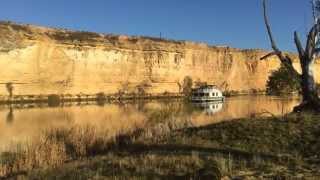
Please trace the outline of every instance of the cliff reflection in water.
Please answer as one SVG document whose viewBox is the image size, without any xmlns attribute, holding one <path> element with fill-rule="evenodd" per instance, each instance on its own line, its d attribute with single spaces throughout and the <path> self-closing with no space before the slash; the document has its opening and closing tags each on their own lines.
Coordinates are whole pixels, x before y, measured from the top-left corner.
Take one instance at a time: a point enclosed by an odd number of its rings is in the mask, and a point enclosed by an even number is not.
<svg viewBox="0 0 320 180">
<path fill-rule="evenodd" d="M 188 124 L 194 126 L 199 126 L 245 117 L 249 117 L 263 112 L 267 110 L 273 114 L 278 115 L 290 112 L 295 105 L 299 103 L 299 99 L 295 98 L 281 98 L 262 96 L 243 96 L 228 98 L 224 103 L 192 104 L 180 100 L 164 101 L 142 101 L 134 103 L 133 102 L 120 104 L 105 104 L 104 106 L 92 105 L 85 105 L 53 108 L 45 107 L 24 108 L 18 107 L 0 107 L 0 140 L 1 148 L 7 148 L 8 145 L 32 139 L 40 134 L 45 130 L 49 128 L 55 128 L 70 127 L 76 125 L 84 126 L 89 125 L 96 127 L 97 131 L 107 131 L 110 136 L 120 133 L 125 133 L 133 130 L 137 128 L 145 128 L 165 122 L 173 123 L 177 127 L 183 128 L 183 124 Z"/>
</svg>

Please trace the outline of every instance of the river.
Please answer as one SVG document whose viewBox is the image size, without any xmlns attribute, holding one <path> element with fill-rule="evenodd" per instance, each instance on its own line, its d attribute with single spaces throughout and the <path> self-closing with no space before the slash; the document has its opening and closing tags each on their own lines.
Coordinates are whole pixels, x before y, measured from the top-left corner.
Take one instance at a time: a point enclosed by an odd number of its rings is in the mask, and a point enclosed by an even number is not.
<svg viewBox="0 0 320 180">
<path fill-rule="evenodd" d="M 76 125 L 87 125 L 94 126 L 98 130 L 108 131 L 111 136 L 133 130 L 138 127 L 142 128 L 161 121 L 166 121 L 187 122 L 193 126 L 199 126 L 246 117 L 274 115 L 280 115 L 292 111 L 292 108 L 300 102 L 299 98 L 295 97 L 286 98 L 266 96 L 239 96 L 227 98 L 224 103 L 194 104 L 188 103 L 181 100 L 144 101 L 98 105 L 94 104 L 76 104 L 65 106 L 53 107 L 33 105 L 17 106 L 0 106 L 0 152 L 14 145 L 30 140 L 49 128 L 59 128 Z"/>
</svg>

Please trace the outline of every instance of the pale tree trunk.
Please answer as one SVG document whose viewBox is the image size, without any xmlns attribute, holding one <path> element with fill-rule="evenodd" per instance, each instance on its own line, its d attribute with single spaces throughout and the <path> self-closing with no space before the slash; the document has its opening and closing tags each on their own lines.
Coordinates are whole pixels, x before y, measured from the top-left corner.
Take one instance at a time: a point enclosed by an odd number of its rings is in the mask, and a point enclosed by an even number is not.
<svg viewBox="0 0 320 180">
<path fill-rule="evenodd" d="M 318 95 L 317 94 L 314 77 L 313 70 L 313 68 L 314 62 L 310 62 L 301 65 L 302 72 L 301 79 L 302 79 L 301 83 L 303 99 L 304 101 L 308 101 L 312 100 L 314 95 Z"/>
<path fill-rule="evenodd" d="M 295 35 L 295 44 L 296 44 L 299 55 L 300 63 L 302 72 L 301 77 L 301 83 L 302 95 L 303 99 L 301 104 L 295 107 L 294 110 L 295 112 L 308 111 L 313 111 L 320 112 L 320 100 L 318 94 L 314 77 L 314 71 L 313 71 L 315 59 L 316 59 L 316 54 L 317 54 L 319 50 L 316 46 L 318 39 L 318 35 L 320 31 L 320 26 L 319 21 L 315 19 L 316 23 L 315 24 L 311 29 L 308 35 L 307 40 L 307 44 L 305 49 L 303 48 L 296 32 L 295 31 L 294 37 Z"/>
<path fill-rule="evenodd" d="M 306 47 L 304 48 L 302 47 L 301 42 L 296 31 L 294 34 L 294 38 L 297 49 L 299 54 L 299 58 L 302 72 L 301 75 L 295 70 L 292 64 L 292 60 L 289 56 L 284 54 L 283 52 L 279 50 L 272 35 L 271 28 L 267 17 L 266 8 L 266 0 L 263 1 L 264 17 L 265 23 L 268 33 L 269 38 L 271 42 L 272 49 L 274 50 L 273 52 L 261 58 L 261 59 L 265 59 L 270 56 L 276 55 L 284 66 L 298 75 L 301 79 L 302 98 L 302 103 L 294 108 L 294 112 L 309 111 L 313 111 L 320 112 L 320 101 L 316 87 L 313 71 L 314 62 L 316 58 L 316 54 L 320 51 L 320 49 L 316 48 L 316 45 L 318 41 L 318 35 L 320 31 L 320 25 L 319 21 L 315 18 L 315 23 L 308 34 Z"/>
<path fill-rule="evenodd" d="M 305 62 L 301 64 L 302 73 L 301 76 L 301 82 L 302 98 L 302 103 L 294 108 L 295 113 L 296 112 L 305 111 L 315 111 L 320 112 L 320 99 L 319 99 L 317 90 L 314 78 L 313 68 L 314 64 L 314 60 L 305 60 Z"/>
</svg>

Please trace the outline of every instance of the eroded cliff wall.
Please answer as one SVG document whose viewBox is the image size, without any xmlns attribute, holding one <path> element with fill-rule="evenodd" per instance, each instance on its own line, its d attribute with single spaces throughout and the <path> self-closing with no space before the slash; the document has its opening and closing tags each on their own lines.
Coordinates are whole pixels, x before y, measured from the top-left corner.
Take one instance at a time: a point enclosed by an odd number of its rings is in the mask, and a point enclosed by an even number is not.
<svg viewBox="0 0 320 180">
<path fill-rule="evenodd" d="M 60 94 L 96 93 L 100 92 L 113 93 L 123 90 L 129 92 L 136 92 L 139 87 L 143 87 L 148 93 L 180 92 L 184 77 L 189 76 L 195 81 L 200 81 L 218 85 L 221 89 L 247 92 L 254 90 L 265 90 L 265 84 L 270 73 L 279 67 L 279 62 L 275 57 L 263 62 L 258 59 L 267 53 L 261 50 L 243 50 L 225 47 L 214 47 L 203 44 L 181 41 L 171 41 L 153 38 L 107 35 L 85 32 L 78 32 L 25 25 L 21 25 L 5 22 L 0 22 L 0 94 L 7 95 L 6 83 L 12 82 L 14 86 L 14 94 L 49 94 L 53 93 Z M 316 64 L 316 80 L 320 75 L 317 70 L 320 66 Z"/>
</svg>

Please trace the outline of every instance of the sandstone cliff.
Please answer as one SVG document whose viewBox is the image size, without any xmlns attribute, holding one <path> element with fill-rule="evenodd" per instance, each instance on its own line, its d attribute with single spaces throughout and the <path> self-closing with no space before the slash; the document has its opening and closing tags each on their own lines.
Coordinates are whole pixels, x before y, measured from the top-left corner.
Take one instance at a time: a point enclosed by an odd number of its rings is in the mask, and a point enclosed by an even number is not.
<svg viewBox="0 0 320 180">
<path fill-rule="evenodd" d="M 254 90 L 265 90 L 265 85 L 270 72 L 279 67 L 279 61 L 274 57 L 267 61 L 262 61 L 258 59 L 267 53 L 262 50 L 244 50 L 226 47 L 215 47 L 197 43 L 182 41 L 174 41 L 145 37 L 135 37 L 108 35 L 86 32 L 71 31 L 60 29 L 55 29 L 26 25 L 22 25 L 6 22 L 0 22 L 0 63 L 1 67 L 0 76 L 0 94 L 7 95 L 6 83 L 12 82 L 14 86 L 14 94 L 46 94 L 57 93 L 61 94 L 96 93 L 100 92 L 113 93 L 120 91 L 135 92 L 138 87 L 143 87 L 148 93 L 178 92 L 185 76 L 189 76 L 195 81 L 200 81 L 218 85 L 223 90 L 247 92 Z M 317 71 L 320 67 L 317 63 L 315 71 L 317 80 L 320 75 Z"/>
</svg>

